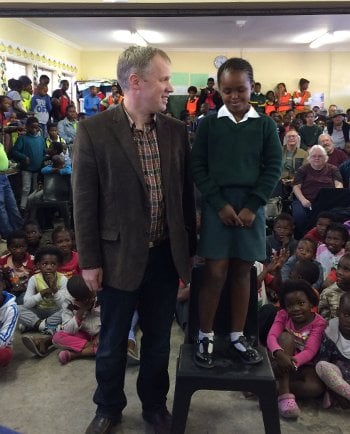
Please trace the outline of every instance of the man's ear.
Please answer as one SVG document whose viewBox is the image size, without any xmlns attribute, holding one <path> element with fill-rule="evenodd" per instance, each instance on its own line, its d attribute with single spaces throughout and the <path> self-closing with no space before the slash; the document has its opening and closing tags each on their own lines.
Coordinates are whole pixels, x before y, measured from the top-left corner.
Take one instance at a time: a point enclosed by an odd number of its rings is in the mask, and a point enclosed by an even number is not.
<svg viewBox="0 0 350 434">
<path fill-rule="evenodd" d="M 139 89 L 141 80 L 139 75 L 136 73 L 132 73 L 129 77 L 129 88 L 131 89 L 135 89 L 135 90 Z"/>
</svg>

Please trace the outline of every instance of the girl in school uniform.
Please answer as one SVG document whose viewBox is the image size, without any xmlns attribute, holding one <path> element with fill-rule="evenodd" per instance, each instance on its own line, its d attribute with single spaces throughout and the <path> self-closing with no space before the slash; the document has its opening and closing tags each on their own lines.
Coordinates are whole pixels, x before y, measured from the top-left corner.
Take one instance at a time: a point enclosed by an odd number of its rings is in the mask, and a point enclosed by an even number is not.
<svg viewBox="0 0 350 434">
<path fill-rule="evenodd" d="M 265 260 L 265 224 L 264 207 L 281 174 L 281 146 L 274 121 L 265 115 L 259 115 L 249 104 L 250 95 L 254 87 L 253 68 L 245 59 L 233 58 L 226 61 L 218 70 L 218 85 L 224 104 L 215 115 L 207 116 L 202 122 L 198 130 L 192 153 L 192 170 L 194 181 L 203 198 L 202 223 L 200 236 L 199 255 L 206 258 L 203 283 L 199 293 L 199 309 L 200 327 L 195 354 L 195 364 L 205 368 L 214 367 L 213 352 L 213 323 L 221 292 L 225 282 L 230 286 L 231 300 L 231 341 L 230 352 L 245 364 L 255 364 L 262 361 L 262 357 L 256 348 L 252 347 L 243 334 L 248 308 L 250 289 L 250 269 L 255 260 Z"/>
</svg>

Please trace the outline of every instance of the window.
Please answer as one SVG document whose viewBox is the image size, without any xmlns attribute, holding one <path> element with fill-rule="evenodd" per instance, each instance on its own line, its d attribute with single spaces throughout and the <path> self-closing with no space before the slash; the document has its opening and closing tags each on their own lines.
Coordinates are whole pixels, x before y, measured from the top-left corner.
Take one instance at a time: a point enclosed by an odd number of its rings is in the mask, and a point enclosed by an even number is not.
<svg viewBox="0 0 350 434">
<path fill-rule="evenodd" d="M 25 64 L 10 60 L 6 59 L 6 76 L 8 80 L 12 78 L 18 79 L 19 77 L 23 75 L 27 75 L 27 65 Z"/>
</svg>

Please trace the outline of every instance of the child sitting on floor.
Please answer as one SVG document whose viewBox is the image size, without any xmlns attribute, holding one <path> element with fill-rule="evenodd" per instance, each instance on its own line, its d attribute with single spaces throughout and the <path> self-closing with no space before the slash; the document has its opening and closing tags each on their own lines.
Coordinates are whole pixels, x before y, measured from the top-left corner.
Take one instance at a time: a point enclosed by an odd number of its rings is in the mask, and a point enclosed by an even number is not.
<svg viewBox="0 0 350 434">
<path fill-rule="evenodd" d="M 294 223 L 293 219 L 291 215 L 286 213 L 280 213 L 275 219 L 273 225 L 273 234 L 268 236 L 266 239 L 266 253 L 267 261 L 270 262 L 273 255 L 279 252 L 282 248 L 287 250 L 289 253 L 289 255 L 293 255 L 297 244 L 297 241 L 293 238 Z"/>
<path fill-rule="evenodd" d="M 316 245 L 314 241 L 307 238 L 303 238 L 298 241 L 296 249 L 295 254 L 291 256 L 283 266 L 281 270 L 281 277 L 283 282 L 291 277 L 291 272 L 294 266 L 297 261 L 313 261 L 317 265 L 319 269 L 319 273 L 316 280 L 313 282 L 311 282 L 312 286 L 318 290 L 321 290 L 323 282 L 323 270 L 321 264 L 317 261 L 315 261 L 316 251 Z"/>
<path fill-rule="evenodd" d="M 57 226 L 52 233 L 52 241 L 57 248 L 62 252 L 63 258 L 63 263 L 59 266 L 58 271 L 64 275 L 69 279 L 74 275 L 80 274 L 79 261 L 78 257 L 78 253 L 72 250 L 73 242 L 72 236 L 70 230 L 62 226 Z"/>
<path fill-rule="evenodd" d="M 65 276 L 57 272 L 57 269 L 63 260 L 63 256 L 60 250 L 52 246 L 47 246 L 39 249 L 35 256 L 35 264 L 38 268 L 40 272 L 34 275 L 29 279 L 27 289 L 24 296 L 24 304 L 19 317 L 19 324 L 21 332 L 32 330 L 38 331 L 49 334 L 53 334 L 56 330 L 57 326 L 62 323 L 62 305 L 67 295 L 67 280 Z"/>
<path fill-rule="evenodd" d="M 277 314 L 267 338 L 267 345 L 272 357 L 274 372 L 278 381 L 278 404 L 280 415 L 286 418 L 297 418 L 300 414 L 300 410 L 294 398 L 316 398 L 323 392 L 323 385 L 317 376 L 312 363 L 319 349 L 323 332 L 326 327 L 326 321 L 319 315 L 311 311 L 312 306 L 317 305 L 317 298 L 310 284 L 303 280 L 288 280 L 283 283 L 279 294 L 281 309 Z"/>
<path fill-rule="evenodd" d="M 320 296 L 319 306 L 318 307 L 320 315 L 329 321 L 329 320 L 338 316 L 338 309 L 340 298 L 345 292 L 350 292 L 350 254 L 347 253 L 340 259 L 336 273 L 337 281 L 329 287 L 323 290 Z"/>
<path fill-rule="evenodd" d="M 67 285 L 68 291 L 72 298 L 65 301 L 62 317 L 62 331 L 55 333 L 52 339 L 53 344 L 59 348 L 65 348 L 58 355 L 59 361 L 63 364 L 78 358 L 95 356 L 99 342 L 99 334 L 101 325 L 100 316 L 100 308 L 95 294 L 89 290 L 81 276 L 72 276 Z"/>
<path fill-rule="evenodd" d="M 27 245 L 26 236 L 23 231 L 14 231 L 8 235 L 7 242 L 8 254 L 1 256 L 0 261 L 0 267 L 2 268 L 7 284 L 6 288 L 15 295 L 17 304 L 23 304 L 24 294 L 26 290 L 29 278 L 34 272 L 34 259 L 27 251 Z"/>
<path fill-rule="evenodd" d="M 333 223 L 328 226 L 326 232 L 325 239 L 325 243 L 320 245 L 317 249 L 316 260 L 320 262 L 322 266 L 324 278 L 327 277 L 332 268 L 336 268 L 341 257 L 344 255 L 345 251 L 344 247 L 347 242 L 349 238 L 348 232 L 344 225 L 337 223 Z"/>
<path fill-rule="evenodd" d="M 15 296 L 5 291 L 4 292 L 5 284 L 4 277 L 2 272 L 0 272 L 0 368 L 5 368 L 10 362 L 13 356 L 12 342 L 18 317 L 18 308 L 15 300 Z"/>
<path fill-rule="evenodd" d="M 332 267 L 332 268 L 328 275 L 325 279 L 323 283 L 323 288 L 326 288 L 330 286 L 334 283 L 335 283 L 337 279 L 336 274 L 336 267 Z M 344 251 L 345 249 L 345 253 L 343 254 L 350 253 L 350 241 L 349 241 L 345 244 Z"/>
<path fill-rule="evenodd" d="M 332 401 L 335 396 L 345 408 L 350 408 L 350 293 L 346 293 L 341 296 L 339 306 L 339 318 L 334 318 L 330 320 L 327 328 L 324 334 L 318 358 L 319 360 L 315 368 L 319 377 L 325 384 L 332 396 L 326 391 L 323 402 L 324 408 L 328 408 L 332 405 Z"/>
<path fill-rule="evenodd" d="M 310 230 L 310 231 L 305 234 L 304 238 L 308 238 L 313 240 L 316 244 L 317 246 L 324 243 L 326 231 L 329 225 L 334 222 L 334 217 L 332 213 L 324 211 L 324 212 L 319 213 L 317 217 L 316 226 Z"/>
</svg>

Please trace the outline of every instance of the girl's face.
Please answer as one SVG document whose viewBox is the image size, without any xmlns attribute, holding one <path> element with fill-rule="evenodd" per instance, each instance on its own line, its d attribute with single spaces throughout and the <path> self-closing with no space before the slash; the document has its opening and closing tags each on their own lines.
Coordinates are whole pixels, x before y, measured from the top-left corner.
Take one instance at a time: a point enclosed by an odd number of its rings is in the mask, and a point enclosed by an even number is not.
<svg viewBox="0 0 350 434">
<path fill-rule="evenodd" d="M 302 241 L 302 240 L 298 242 L 295 253 L 297 259 L 300 260 L 313 260 L 315 257 L 315 250 L 311 243 L 307 241 Z"/>
<path fill-rule="evenodd" d="M 345 242 L 340 232 L 332 230 L 330 230 L 326 232 L 325 243 L 328 249 L 331 253 L 336 254 L 345 246 Z"/>
<path fill-rule="evenodd" d="M 228 110 L 234 115 L 243 116 L 249 109 L 249 104 L 251 92 L 253 91 L 254 85 L 250 81 L 246 72 L 240 71 L 225 71 L 220 75 L 219 86 L 220 92 L 224 103 Z"/>
<path fill-rule="evenodd" d="M 60 249 L 65 256 L 71 254 L 72 248 L 72 239 L 70 235 L 67 231 L 63 231 L 56 234 L 54 242 L 55 246 Z"/>
<path fill-rule="evenodd" d="M 25 239 L 18 238 L 20 239 L 13 239 L 8 247 L 9 250 L 12 255 L 13 259 L 16 261 L 22 261 L 24 260 L 27 249 L 27 244 Z"/>
<path fill-rule="evenodd" d="M 327 227 L 332 223 L 331 219 L 322 217 L 317 220 L 316 226 L 317 232 L 321 235 L 319 236 L 324 237 L 326 232 Z"/>
<path fill-rule="evenodd" d="M 37 264 L 40 271 L 43 275 L 48 274 L 52 274 L 56 273 L 59 263 L 58 259 L 56 255 L 46 254 L 47 255 L 43 255 L 41 259 Z"/>
<path fill-rule="evenodd" d="M 350 301 L 346 298 L 342 303 L 339 308 L 339 328 L 341 333 L 345 339 L 350 340 Z"/>
<path fill-rule="evenodd" d="M 350 260 L 347 258 L 342 257 L 340 261 L 339 262 L 336 272 L 337 283 L 340 288 L 344 290 L 346 289 L 344 288 L 349 288 L 350 290 Z"/>
<path fill-rule="evenodd" d="M 285 307 L 288 313 L 294 324 L 301 327 L 307 324 L 312 320 L 313 316 L 312 311 L 311 313 L 312 304 L 309 300 L 306 295 L 303 291 L 295 291 L 286 295 L 285 300 Z"/>
</svg>

